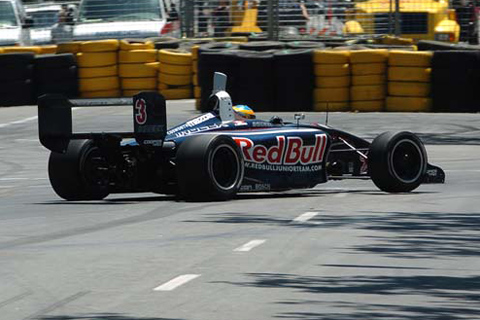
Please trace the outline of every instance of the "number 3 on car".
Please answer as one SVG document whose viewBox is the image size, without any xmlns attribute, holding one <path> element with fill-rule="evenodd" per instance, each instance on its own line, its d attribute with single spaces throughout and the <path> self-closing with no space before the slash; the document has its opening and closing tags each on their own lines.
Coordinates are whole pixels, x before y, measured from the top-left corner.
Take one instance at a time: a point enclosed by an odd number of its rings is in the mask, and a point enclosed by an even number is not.
<svg viewBox="0 0 480 320">
<path fill-rule="evenodd" d="M 135 104 L 135 108 L 136 112 L 135 116 L 135 120 L 137 123 L 137 124 L 141 125 L 145 124 L 147 120 L 146 103 L 144 99 L 138 99 Z"/>
</svg>

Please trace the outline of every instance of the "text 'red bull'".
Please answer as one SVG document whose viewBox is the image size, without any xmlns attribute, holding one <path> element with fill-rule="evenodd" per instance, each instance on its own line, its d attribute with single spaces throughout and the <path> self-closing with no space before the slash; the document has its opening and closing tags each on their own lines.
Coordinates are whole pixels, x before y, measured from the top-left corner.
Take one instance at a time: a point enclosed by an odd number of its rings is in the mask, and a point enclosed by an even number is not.
<svg viewBox="0 0 480 320">
<path fill-rule="evenodd" d="M 322 163 L 325 152 L 327 141 L 327 136 L 324 134 L 317 134 L 315 137 L 315 141 L 314 145 L 303 145 L 303 139 L 299 137 L 293 137 L 277 136 L 277 144 L 268 148 L 263 145 L 255 145 L 253 141 L 247 138 L 241 137 L 233 137 L 234 140 L 240 148 L 244 157 L 245 161 L 260 163 L 266 162 L 270 164 L 279 165 L 295 165 L 300 163 L 304 165 L 318 163 Z"/>
</svg>

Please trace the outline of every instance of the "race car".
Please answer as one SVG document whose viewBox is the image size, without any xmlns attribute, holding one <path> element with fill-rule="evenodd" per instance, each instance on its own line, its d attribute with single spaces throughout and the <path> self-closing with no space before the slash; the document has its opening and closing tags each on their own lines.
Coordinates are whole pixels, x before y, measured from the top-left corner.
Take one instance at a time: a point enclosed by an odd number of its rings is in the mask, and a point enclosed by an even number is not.
<svg viewBox="0 0 480 320">
<path fill-rule="evenodd" d="M 410 192 L 423 183 L 444 183 L 445 173 L 441 168 L 429 164 L 424 146 L 418 137 L 410 132 L 386 132 L 376 137 L 371 143 L 350 133 L 335 129 L 327 125 L 300 123 L 304 115 L 296 113 L 294 122 L 287 122 L 276 116 L 267 121 L 256 119 L 254 112 L 248 106 L 233 106 L 229 94 L 225 91 L 227 78 L 224 74 L 215 73 L 213 93 L 208 101 L 208 112 L 167 130 L 166 103 L 162 95 L 155 92 L 142 92 L 132 97 L 134 132 L 72 133 L 72 107 L 81 105 L 94 106 L 109 104 L 104 100 L 69 100 L 59 95 L 45 95 L 39 99 L 39 137 L 42 144 L 51 151 L 48 168 L 49 178 L 54 191 L 63 199 L 74 201 L 83 200 L 100 200 L 113 193 L 148 192 L 178 195 L 180 199 L 197 201 L 233 199 L 240 192 L 276 191 L 310 188 L 330 180 L 345 179 L 371 179 L 379 189 L 388 192 Z"/>
</svg>

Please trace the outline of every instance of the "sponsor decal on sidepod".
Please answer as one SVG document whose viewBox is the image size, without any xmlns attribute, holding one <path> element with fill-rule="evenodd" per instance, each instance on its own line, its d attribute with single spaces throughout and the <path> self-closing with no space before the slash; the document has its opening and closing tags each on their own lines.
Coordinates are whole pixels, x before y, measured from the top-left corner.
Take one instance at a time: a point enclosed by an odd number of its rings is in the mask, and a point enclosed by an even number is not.
<svg viewBox="0 0 480 320">
<path fill-rule="evenodd" d="M 304 145 L 304 140 L 300 137 L 294 137 L 276 136 L 277 143 L 269 148 L 259 144 L 255 145 L 253 141 L 244 137 L 232 137 L 240 148 L 246 163 L 245 166 L 248 168 L 272 171 L 314 171 L 321 170 L 321 165 L 315 166 L 308 166 L 315 164 L 321 164 L 324 157 L 327 141 L 327 136 L 324 134 L 316 134 L 314 145 Z"/>
</svg>

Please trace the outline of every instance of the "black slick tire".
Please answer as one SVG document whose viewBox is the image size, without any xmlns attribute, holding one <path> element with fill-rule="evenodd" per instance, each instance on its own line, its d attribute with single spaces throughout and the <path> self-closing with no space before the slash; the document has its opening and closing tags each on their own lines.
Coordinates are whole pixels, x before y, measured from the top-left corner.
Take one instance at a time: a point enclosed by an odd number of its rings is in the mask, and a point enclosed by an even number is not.
<svg viewBox="0 0 480 320">
<path fill-rule="evenodd" d="M 392 193 L 401 192 L 409 192 L 417 188 L 423 182 L 428 162 L 426 151 L 424 146 L 420 139 L 414 134 L 410 132 L 385 132 L 375 138 L 370 147 L 368 157 L 368 165 L 370 177 L 376 186 L 383 191 Z"/>
<path fill-rule="evenodd" d="M 243 179 L 244 171 L 244 162 L 239 148 L 232 138 L 224 135 L 198 135 L 187 138 L 180 146 L 176 155 L 176 162 L 178 183 L 178 187 L 181 197 L 187 200 L 199 201 L 220 200 L 227 200 L 233 198 L 239 190 Z"/>
<path fill-rule="evenodd" d="M 55 192 L 62 198 L 69 201 L 92 200 L 100 200 L 109 195 L 108 182 L 97 180 L 93 172 L 96 168 L 91 164 L 101 158 L 98 148 L 94 145 L 92 140 L 71 140 L 65 154 L 52 152 L 49 159 L 48 169 L 50 182 Z"/>
</svg>

